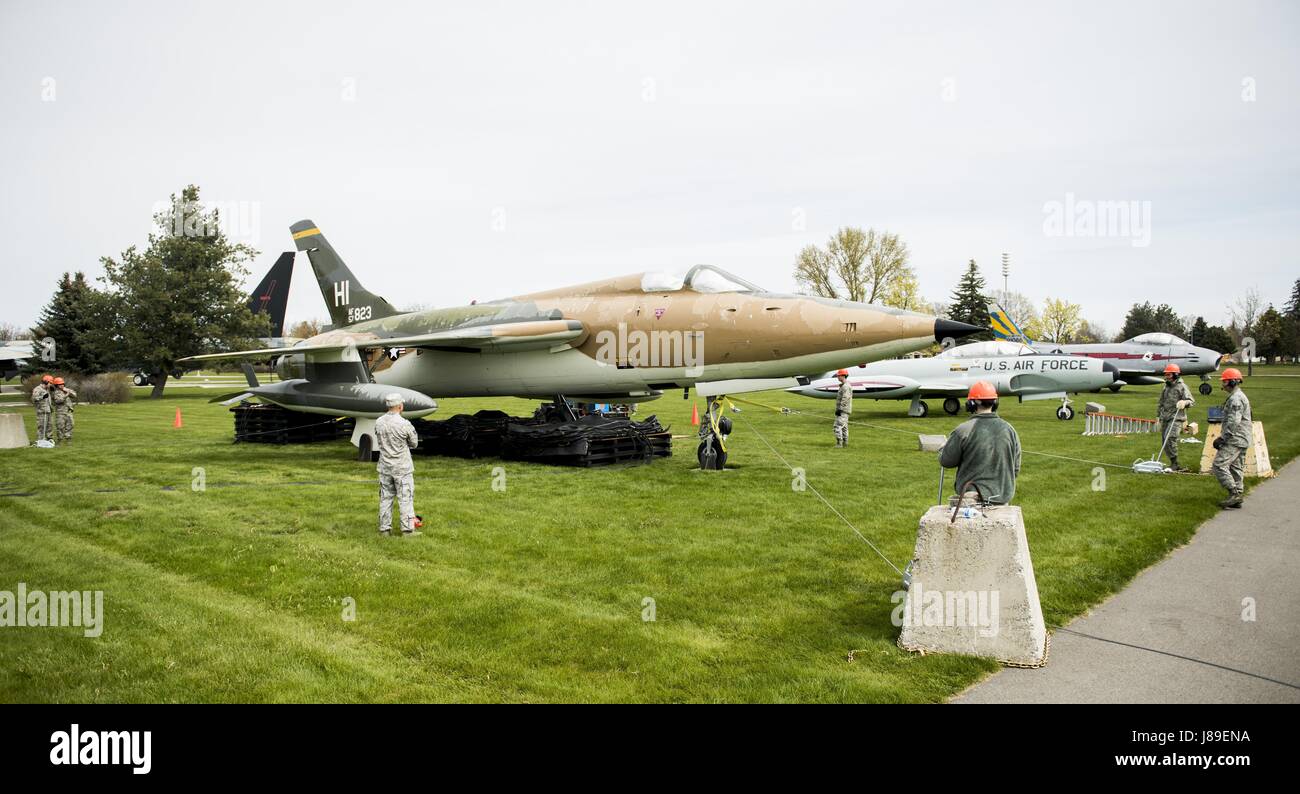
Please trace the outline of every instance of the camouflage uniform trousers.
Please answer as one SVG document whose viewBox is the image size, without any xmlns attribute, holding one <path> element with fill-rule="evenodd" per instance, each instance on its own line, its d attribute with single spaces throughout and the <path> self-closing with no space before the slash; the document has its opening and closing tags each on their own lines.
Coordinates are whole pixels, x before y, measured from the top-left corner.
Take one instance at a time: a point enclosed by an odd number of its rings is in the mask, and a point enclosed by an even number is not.
<svg viewBox="0 0 1300 794">
<path fill-rule="evenodd" d="M 1244 461 L 1247 448 L 1224 443 L 1216 452 L 1211 469 L 1219 483 L 1232 495 L 1239 495 L 1243 492 L 1244 481 Z"/>
<path fill-rule="evenodd" d="M 849 415 L 842 414 L 834 418 L 834 433 L 837 444 L 846 444 L 848 439 L 848 431 Z"/>
<path fill-rule="evenodd" d="M 51 440 L 53 427 L 52 416 L 52 411 L 36 411 L 37 429 L 37 440 Z"/>
<path fill-rule="evenodd" d="M 72 437 L 74 422 L 73 412 L 69 410 L 58 410 L 55 415 L 58 437 L 60 441 L 70 441 Z"/>
<path fill-rule="evenodd" d="M 1160 430 L 1165 439 L 1162 452 L 1170 462 L 1171 467 L 1175 468 L 1179 467 L 1178 458 L 1178 447 L 1186 423 L 1185 419 L 1175 418 L 1162 423 Z"/>
<path fill-rule="evenodd" d="M 379 532 L 389 532 L 392 525 L 392 510 L 394 498 L 398 501 L 401 527 L 404 534 L 414 531 L 414 510 L 413 506 L 414 488 L 414 477 L 412 472 L 403 475 L 379 474 Z"/>
</svg>

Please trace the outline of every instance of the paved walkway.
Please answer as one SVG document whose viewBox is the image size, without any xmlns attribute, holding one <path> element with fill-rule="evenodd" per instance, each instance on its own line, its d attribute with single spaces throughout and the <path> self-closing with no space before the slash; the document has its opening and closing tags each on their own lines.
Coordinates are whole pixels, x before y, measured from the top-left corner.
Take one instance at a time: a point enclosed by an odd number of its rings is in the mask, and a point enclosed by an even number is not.
<svg viewBox="0 0 1300 794">
<path fill-rule="evenodd" d="M 1300 495 L 1300 462 L 1293 462 L 1249 493 L 1243 510 L 1222 511 L 1202 525 L 1191 542 L 1137 577 L 1125 590 L 1053 635 L 1049 664 L 1038 671 L 1006 668 L 954 698 L 957 703 L 1038 702 L 1130 703 L 1135 702 L 1257 702 L 1300 703 Z M 1243 599 L 1254 599 L 1255 621 L 1243 620 Z"/>
</svg>

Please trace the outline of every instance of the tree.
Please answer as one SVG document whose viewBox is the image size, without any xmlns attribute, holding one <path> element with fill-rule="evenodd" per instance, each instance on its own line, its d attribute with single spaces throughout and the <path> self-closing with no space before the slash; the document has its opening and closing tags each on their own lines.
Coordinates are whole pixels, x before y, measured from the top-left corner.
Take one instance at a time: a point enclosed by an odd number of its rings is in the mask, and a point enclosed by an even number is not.
<svg viewBox="0 0 1300 794">
<path fill-rule="evenodd" d="M 910 271 L 897 278 L 891 286 L 887 288 L 880 302 L 885 305 L 912 311 L 924 311 L 929 304 L 920 293 L 919 283 L 914 275 Z"/>
<path fill-rule="evenodd" d="M 1284 353 L 1283 346 L 1286 321 L 1283 315 L 1270 305 L 1259 315 L 1254 324 L 1255 353 L 1267 363 Z"/>
<path fill-rule="evenodd" d="M 7 322 L 0 322 L 0 342 L 8 342 L 16 340 L 23 340 L 31 338 L 31 333 L 14 324 Z"/>
<path fill-rule="evenodd" d="M 1284 317 L 1286 321 L 1283 333 L 1282 346 L 1284 350 L 1284 354 L 1293 358 L 1300 358 L 1300 279 L 1297 279 L 1294 285 L 1290 296 L 1283 310 Z"/>
<path fill-rule="evenodd" d="M 1262 310 L 1263 306 L 1262 298 L 1257 289 L 1252 288 L 1228 307 L 1234 323 L 1240 330 L 1240 334 L 1243 340 L 1243 348 L 1248 351 L 1252 348 L 1245 340 L 1254 336 L 1254 325 Z M 1249 353 L 1245 356 L 1249 375 L 1253 372 L 1253 357 Z"/>
<path fill-rule="evenodd" d="M 1073 341 L 1073 337 L 1080 323 L 1081 306 L 1062 299 L 1054 299 L 1049 297 L 1045 303 L 1040 322 L 1043 338 L 1054 343 L 1063 343 Z"/>
<path fill-rule="evenodd" d="M 950 319 L 985 328 L 989 328 L 988 298 L 984 293 L 985 282 L 980 273 L 975 260 L 971 259 L 957 286 L 952 295 L 948 313 Z M 986 340 L 992 338 L 991 333 L 986 331 L 967 337 L 972 340 Z"/>
<path fill-rule="evenodd" d="M 854 227 L 844 227 L 831 236 L 825 249 L 808 245 L 799 254 L 795 264 L 795 281 L 807 292 L 824 297 L 861 302 L 882 302 L 891 292 L 899 293 L 901 280 L 916 277 L 907 262 L 908 248 L 897 235 L 870 229 L 865 231 Z"/>
<path fill-rule="evenodd" d="M 1222 354 L 1228 354 L 1236 351 L 1237 347 L 1230 332 L 1222 326 L 1208 326 L 1203 337 L 1196 343 L 1200 346 L 1213 350 Z"/>
<path fill-rule="evenodd" d="M 32 332 L 36 340 L 52 339 L 53 343 L 54 366 L 60 370 L 84 374 L 97 374 L 103 372 L 109 363 L 102 347 L 101 328 L 104 311 L 104 296 L 90 285 L 81 271 L 71 274 L 64 272 L 49 303 L 44 307 Z M 48 362 L 33 360 L 28 365 L 33 370 Z"/>
<path fill-rule="evenodd" d="M 289 330 L 287 336 L 291 338 L 300 339 L 307 339 L 320 334 L 322 325 L 320 320 L 314 318 L 309 320 L 302 320 L 294 324 Z"/>
<path fill-rule="evenodd" d="M 1181 337 L 1188 333 L 1183 321 L 1171 306 L 1164 304 L 1154 308 L 1150 302 L 1132 305 L 1127 315 L 1123 326 L 1115 341 L 1123 341 L 1147 333 L 1160 332 L 1173 334 Z"/>
<path fill-rule="evenodd" d="M 1085 320 L 1081 320 L 1079 325 L 1072 337 L 1072 342 L 1080 344 L 1091 344 L 1100 343 L 1106 341 L 1110 336 L 1106 329 L 1100 324 Z"/>
<path fill-rule="evenodd" d="M 1202 316 L 1197 316 L 1192 325 L 1189 342 L 1194 345 L 1200 346 L 1204 346 L 1204 339 L 1208 329 L 1208 325 Z"/>
<path fill-rule="evenodd" d="M 245 305 L 246 297 L 240 286 L 248 262 L 258 253 L 246 244 L 231 244 L 222 230 L 217 209 L 205 209 L 199 202 L 199 188 L 190 184 L 178 197 L 174 194 L 168 207 L 154 216 L 155 231 L 149 235 L 147 248 L 142 252 L 132 245 L 117 259 L 103 257 L 104 281 L 113 293 L 112 336 L 130 365 L 139 367 L 149 375 L 154 398 L 161 398 L 168 375 L 173 372 L 178 358 L 230 347 L 256 347 L 256 338 L 269 336 L 269 319 L 264 315 L 253 315 Z"/>
<path fill-rule="evenodd" d="M 1300 279 L 1297 279 L 1294 285 L 1289 299 L 1284 308 L 1284 313 L 1289 317 L 1296 320 L 1300 320 Z"/>
</svg>

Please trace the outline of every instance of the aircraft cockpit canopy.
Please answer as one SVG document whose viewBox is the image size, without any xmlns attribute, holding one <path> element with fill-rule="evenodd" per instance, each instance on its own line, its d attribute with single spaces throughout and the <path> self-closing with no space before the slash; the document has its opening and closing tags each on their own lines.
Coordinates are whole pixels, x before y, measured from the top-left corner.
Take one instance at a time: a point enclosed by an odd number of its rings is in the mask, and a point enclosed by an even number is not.
<svg viewBox="0 0 1300 794">
<path fill-rule="evenodd" d="M 1038 355 L 1037 351 L 1025 344 L 1014 342 L 996 340 L 992 341 L 978 342 L 953 347 L 938 354 L 935 358 L 960 359 L 1002 357 L 1032 355 Z"/>
<path fill-rule="evenodd" d="M 646 272 L 642 278 L 642 292 L 670 292 L 688 289 L 701 293 L 764 292 L 762 288 L 714 266 L 708 265 L 696 265 L 684 274 L 669 272 Z"/>
<path fill-rule="evenodd" d="M 1182 339 L 1170 333 L 1158 332 L 1153 332 L 1139 335 L 1127 340 L 1130 344 L 1135 344 L 1167 347 L 1173 345 L 1186 345 L 1187 343 Z"/>
</svg>

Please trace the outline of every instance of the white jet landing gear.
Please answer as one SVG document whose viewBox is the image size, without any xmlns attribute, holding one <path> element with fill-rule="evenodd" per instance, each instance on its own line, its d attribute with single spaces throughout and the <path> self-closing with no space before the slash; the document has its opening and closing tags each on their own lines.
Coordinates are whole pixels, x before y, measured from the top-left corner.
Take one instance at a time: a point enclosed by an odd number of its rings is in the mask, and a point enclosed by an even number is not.
<svg viewBox="0 0 1300 794">
<path fill-rule="evenodd" d="M 943 408 L 946 413 L 950 415 L 957 415 L 961 409 L 961 402 L 955 397 L 947 397 L 943 403 Z"/>
<path fill-rule="evenodd" d="M 1201 383 L 1198 388 L 1199 393 L 1204 396 L 1210 396 L 1213 392 L 1213 387 L 1209 380 L 1208 376 L 1202 374 L 1201 379 Z"/>
<path fill-rule="evenodd" d="M 722 415 L 722 405 L 725 395 L 718 395 L 709 398 L 704 419 L 701 423 L 699 435 L 701 442 L 697 449 L 697 457 L 701 470 L 721 470 L 725 468 L 727 452 L 724 446 L 725 438 L 730 434 L 732 427 L 731 419 Z"/>
<path fill-rule="evenodd" d="M 919 398 L 913 398 L 908 410 L 908 416 L 922 418 L 928 415 L 928 405 Z"/>
<path fill-rule="evenodd" d="M 1059 420 L 1066 421 L 1073 419 L 1075 415 L 1075 411 L 1071 406 L 1071 401 L 1067 396 L 1062 399 L 1062 405 L 1056 411 L 1056 415 Z"/>
</svg>

